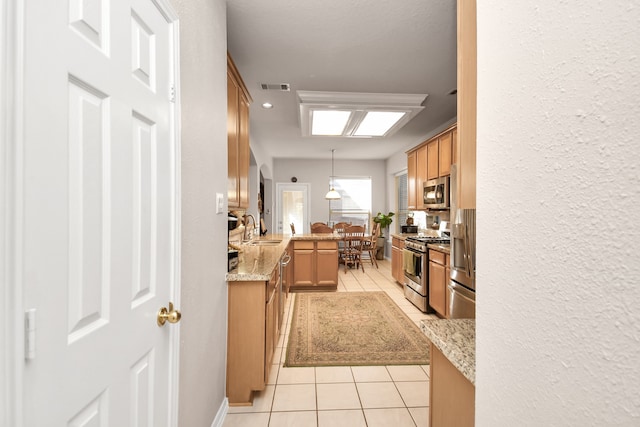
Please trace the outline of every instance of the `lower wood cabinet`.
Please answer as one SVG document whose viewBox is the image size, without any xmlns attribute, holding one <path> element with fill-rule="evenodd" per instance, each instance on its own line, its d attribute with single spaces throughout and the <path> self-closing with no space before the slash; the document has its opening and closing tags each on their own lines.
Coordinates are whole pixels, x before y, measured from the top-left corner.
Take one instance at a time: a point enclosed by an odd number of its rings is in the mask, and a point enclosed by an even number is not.
<svg viewBox="0 0 640 427">
<path fill-rule="evenodd" d="M 392 254 L 391 258 L 392 270 L 392 275 L 396 281 L 401 284 L 404 284 L 403 257 L 403 251 L 405 244 L 404 240 L 396 237 L 392 237 Z"/>
<path fill-rule="evenodd" d="M 251 281 L 229 282 L 228 297 L 227 377 L 226 391 L 230 406 L 247 406 L 252 404 L 253 392 L 263 390 L 267 382 L 279 334 L 279 281 L 279 266 L 272 272 L 270 281 Z"/>
<path fill-rule="evenodd" d="M 338 240 L 304 240 L 296 241 L 292 241 L 293 247 L 292 259 L 293 267 L 293 279 L 290 288 L 292 290 L 333 290 L 337 289 L 338 281 Z"/>
<path fill-rule="evenodd" d="M 430 427 L 473 427 L 475 415 L 475 386 L 431 343 L 430 348 L 430 423 Z"/>
<path fill-rule="evenodd" d="M 429 249 L 429 305 L 442 317 L 448 318 L 447 287 L 449 274 L 447 268 L 449 264 L 449 255 L 442 252 Z"/>
</svg>

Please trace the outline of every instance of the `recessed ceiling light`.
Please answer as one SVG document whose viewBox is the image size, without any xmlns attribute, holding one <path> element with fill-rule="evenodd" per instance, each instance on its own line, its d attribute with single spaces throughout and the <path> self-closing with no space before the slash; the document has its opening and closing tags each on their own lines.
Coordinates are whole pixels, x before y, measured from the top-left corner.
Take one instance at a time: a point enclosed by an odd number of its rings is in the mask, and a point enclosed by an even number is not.
<svg viewBox="0 0 640 427">
<path fill-rule="evenodd" d="M 262 107 L 266 109 L 270 109 L 273 108 L 273 104 L 269 103 L 270 102 L 266 102 L 262 104 Z"/>
<path fill-rule="evenodd" d="M 423 104 L 427 96 L 426 94 L 353 93 L 338 92 L 297 91 L 300 110 L 300 119 L 303 136 L 330 136 L 367 138 L 388 136 L 394 133 L 407 123 L 424 108 Z"/>
</svg>

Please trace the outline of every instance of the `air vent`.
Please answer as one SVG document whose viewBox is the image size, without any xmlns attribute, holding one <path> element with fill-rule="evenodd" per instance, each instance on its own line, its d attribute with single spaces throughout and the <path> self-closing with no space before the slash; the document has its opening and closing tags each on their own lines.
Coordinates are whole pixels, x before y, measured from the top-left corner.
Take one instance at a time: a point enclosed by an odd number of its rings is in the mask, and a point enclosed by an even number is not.
<svg viewBox="0 0 640 427">
<path fill-rule="evenodd" d="M 290 84 L 286 83 L 275 84 L 261 83 L 260 82 L 260 86 L 262 90 L 282 91 L 289 92 L 290 90 Z"/>
</svg>

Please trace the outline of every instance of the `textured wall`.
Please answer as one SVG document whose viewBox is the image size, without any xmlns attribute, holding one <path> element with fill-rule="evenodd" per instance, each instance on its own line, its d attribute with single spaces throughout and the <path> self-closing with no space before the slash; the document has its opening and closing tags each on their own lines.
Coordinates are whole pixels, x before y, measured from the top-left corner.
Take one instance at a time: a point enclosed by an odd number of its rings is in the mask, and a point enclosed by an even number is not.
<svg viewBox="0 0 640 427">
<path fill-rule="evenodd" d="M 478 185 L 477 410 L 477 426 L 640 426 L 640 332 L 640 145 L 637 138 L 640 133 L 640 9 L 635 2 L 570 1 L 550 2 L 504 2 L 495 0 L 478 2 Z"/>
<path fill-rule="evenodd" d="M 227 193 L 226 74 L 226 5 L 224 0 L 171 0 L 180 17 L 182 140 L 182 280 L 181 308 L 184 316 L 181 322 L 179 426 L 210 426 L 225 398 L 227 292 L 224 276 L 226 271 L 226 214 L 215 215 L 215 193 Z"/>
</svg>

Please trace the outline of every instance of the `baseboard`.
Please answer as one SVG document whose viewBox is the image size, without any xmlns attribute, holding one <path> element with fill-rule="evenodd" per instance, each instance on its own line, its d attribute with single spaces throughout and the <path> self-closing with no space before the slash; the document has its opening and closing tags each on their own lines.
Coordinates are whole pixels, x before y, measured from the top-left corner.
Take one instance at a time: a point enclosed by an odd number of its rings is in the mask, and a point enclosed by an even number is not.
<svg viewBox="0 0 640 427">
<path fill-rule="evenodd" d="M 228 399 L 226 396 L 221 404 L 216 416 L 211 425 L 211 427 L 222 427 L 229 409 Z"/>
</svg>

